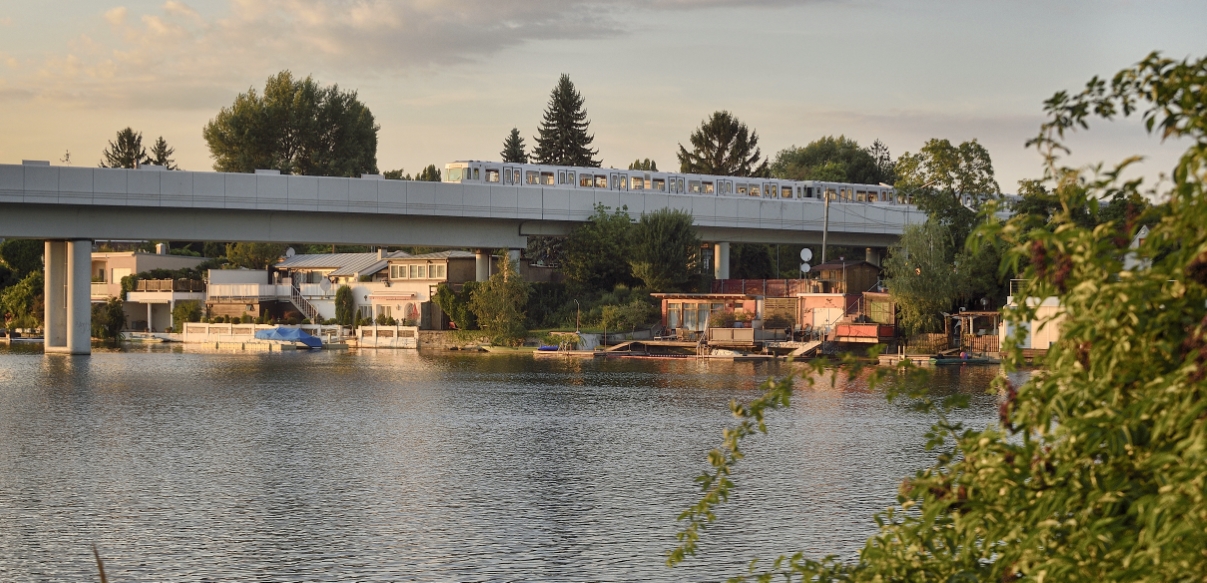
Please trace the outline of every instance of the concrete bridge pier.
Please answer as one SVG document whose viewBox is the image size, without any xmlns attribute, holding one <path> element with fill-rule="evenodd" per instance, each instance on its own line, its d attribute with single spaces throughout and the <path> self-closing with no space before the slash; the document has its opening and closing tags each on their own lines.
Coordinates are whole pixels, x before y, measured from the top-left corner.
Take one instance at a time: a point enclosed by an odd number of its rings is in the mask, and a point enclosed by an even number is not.
<svg viewBox="0 0 1207 583">
<path fill-rule="evenodd" d="M 880 266 L 882 254 L 880 249 L 876 248 L 868 247 L 865 249 L 866 261 L 876 266 Z"/>
<path fill-rule="evenodd" d="M 713 258 L 714 270 L 714 279 L 729 279 L 730 269 L 730 242 L 719 242 L 714 244 Z"/>
<path fill-rule="evenodd" d="M 490 273 L 491 251 L 488 249 L 476 249 L 475 253 L 476 281 L 480 282 L 484 282 L 489 279 Z"/>
<path fill-rule="evenodd" d="M 49 241 L 45 242 L 44 309 L 44 350 L 48 353 L 64 353 L 76 355 L 87 355 L 91 353 L 91 240 L 70 240 L 66 241 Z"/>
</svg>

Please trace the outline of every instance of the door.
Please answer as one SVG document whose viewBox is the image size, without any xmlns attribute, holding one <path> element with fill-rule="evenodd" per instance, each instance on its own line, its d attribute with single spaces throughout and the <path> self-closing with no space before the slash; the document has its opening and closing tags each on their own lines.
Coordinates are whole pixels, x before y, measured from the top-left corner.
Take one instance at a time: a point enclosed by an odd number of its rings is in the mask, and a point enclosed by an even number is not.
<svg viewBox="0 0 1207 583">
<path fill-rule="evenodd" d="M 841 308 L 813 308 L 813 320 L 812 324 L 814 328 L 821 328 L 830 329 L 843 317 L 843 311 Z"/>
</svg>

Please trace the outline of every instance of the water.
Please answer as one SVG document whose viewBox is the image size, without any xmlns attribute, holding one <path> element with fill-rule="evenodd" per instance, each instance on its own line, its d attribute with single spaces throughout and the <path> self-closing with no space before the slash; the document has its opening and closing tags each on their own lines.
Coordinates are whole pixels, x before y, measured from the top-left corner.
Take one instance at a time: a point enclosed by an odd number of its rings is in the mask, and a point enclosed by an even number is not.
<svg viewBox="0 0 1207 583">
<path fill-rule="evenodd" d="M 736 476 L 737 494 L 705 535 L 702 555 L 671 571 L 663 565 L 664 552 L 674 545 L 675 515 L 695 499 L 693 477 L 706 468 L 706 454 L 729 423 L 728 400 L 755 398 L 759 382 L 786 365 L 675 361 L 569 361 L 474 355 L 417 354 L 411 351 L 221 354 L 141 347 L 74 358 L 15 349 L 0 351 L 0 581 L 97 581 L 90 544 L 100 548 L 110 581 L 656 581 L 717 580 L 743 571 L 749 559 L 802 550 L 816 557 L 832 553 L 852 557 L 875 530 L 872 515 L 893 503 L 900 479 L 931 463 L 922 443 L 932 418 L 886 400 L 857 381 L 796 393 L 791 410 L 771 415 L 769 436 L 752 439 Z M 996 417 L 996 398 L 982 393 L 997 369 L 937 370 L 936 390 L 968 392 L 973 405 L 959 415 L 980 428 Z"/>
</svg>

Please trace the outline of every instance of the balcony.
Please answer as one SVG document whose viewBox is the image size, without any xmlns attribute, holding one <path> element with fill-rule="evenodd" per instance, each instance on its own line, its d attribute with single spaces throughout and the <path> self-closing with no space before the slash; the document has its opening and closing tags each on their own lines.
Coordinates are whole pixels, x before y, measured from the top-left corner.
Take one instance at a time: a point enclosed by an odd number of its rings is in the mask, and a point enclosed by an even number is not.
<svg viewBox="0 0 1207 583">
<path fill-rule="evenodd" d="M 292 296 L 290 285 L 256 284 L 213 284 L 208 286 L 207 295 L 210 299 L 227 300 L 266 299 L 288 298 Z"/>
<path fill-rule="evenodd" d="M 147 292 L 205 292 L 205 283 L 199 280 L 175 279 L 157 279 L 155 280 L 139 280 L 132 291 Z"/>
</svg>

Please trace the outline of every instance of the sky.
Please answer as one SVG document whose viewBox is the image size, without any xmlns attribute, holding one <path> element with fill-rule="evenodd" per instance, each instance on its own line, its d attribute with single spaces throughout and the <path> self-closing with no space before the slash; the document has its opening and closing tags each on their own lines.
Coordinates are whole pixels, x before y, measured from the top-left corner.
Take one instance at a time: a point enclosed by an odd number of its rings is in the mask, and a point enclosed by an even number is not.
<svg viewBox="0 0 1207 583">
<path fill-rule="evenodd" d="M 382 171 L 401 168 L 409 173 L 459 159 L 498 159 L 505 135 L 516 126 L 530 145 L 559 74 L 568 74 L 583 96 L 603 166 L 625 167 L 636 158 L 652 158 L 664 171 L 677 169 L 677 148 L 715 110 L 728 110 L 757 132 L 764 156 L 829 135 L 844 135 L 866 146 L 880 138 L 896 157 L 936 137 L 958 142 L 976 139 L 990 151 L 1002 191 L 1016 192 L 1018 180 L 1042 175 L 1041 158 L 1024 145 L 1044 120 L 1042 102 L 1058 90 L 1078 91 L 1093 76 L 1110 76 L 1156 50 L 1171 58 L 1207 57 L 1207 2 L 1183 0 L 896 0 L 222 0 L 209 2 L 173 0 L 4 0 L 0 2 L 0 164 L 35 159 L 93 167 L 117 131 L 128 126 L 143 133 L 146 145 L 162 134 L 185 170 L 211 170 L 212 164 L 201 129 L 222 107 L 282 69 L 355 91 L 380 123 L 378 165 Z M 1070 164 L 1115 163 L 1133 154 L 1147 157 L 1138 171 L 1151 181 L 1170 170 L 1184 146 L 1148 136 L 1135 121 L 1099 122 L 1070 139 Z"/>
</svg>

